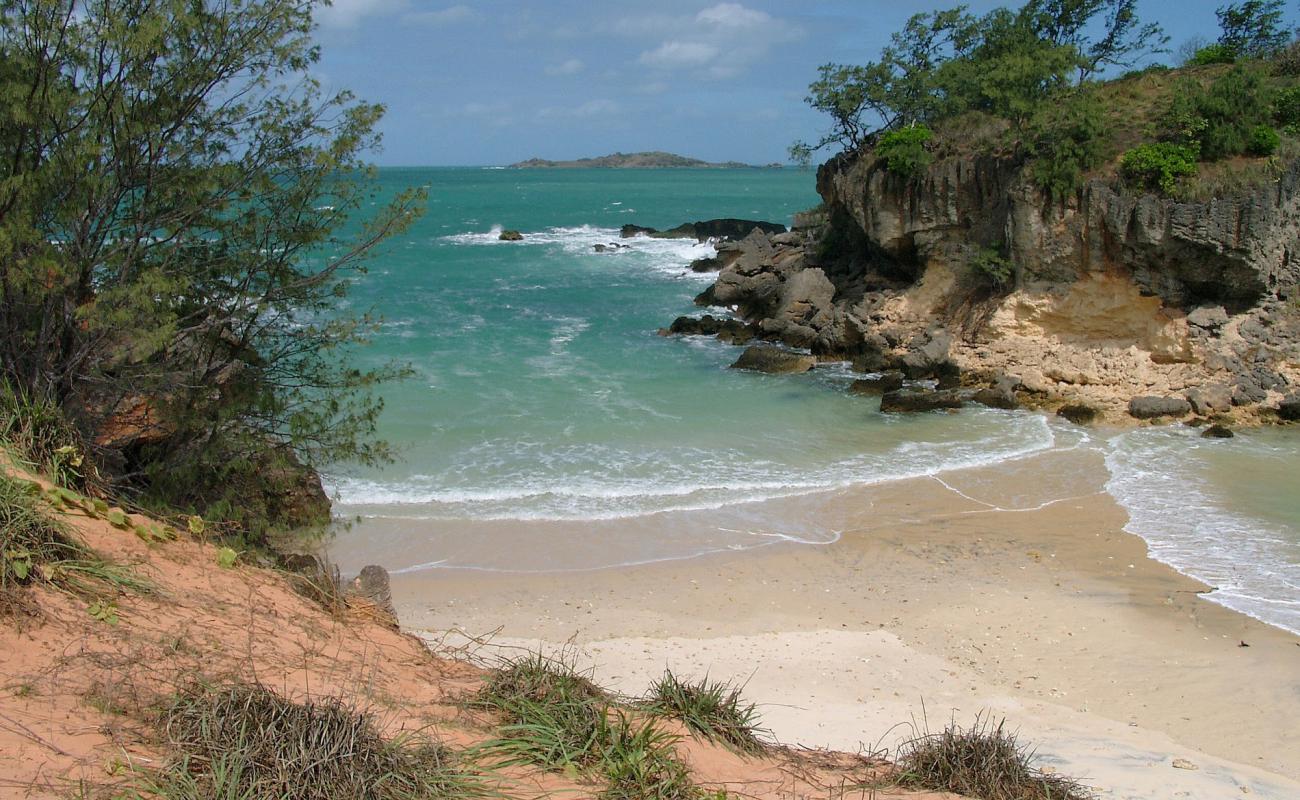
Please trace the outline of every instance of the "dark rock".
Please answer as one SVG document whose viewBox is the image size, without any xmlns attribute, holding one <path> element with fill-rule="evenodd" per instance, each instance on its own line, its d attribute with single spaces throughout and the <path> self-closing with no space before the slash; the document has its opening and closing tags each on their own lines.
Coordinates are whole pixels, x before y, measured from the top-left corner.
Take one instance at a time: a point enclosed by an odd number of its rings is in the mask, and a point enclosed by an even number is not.
<svg viewBox="0 0 1300 800">
<path fill-rule="evenodd" d="M 676 318 L 667 329 L 659 329 L 660 336 L 679 335 L 716 335 L 732 342 L 739 340 L 747 341 L 755 336 L 747 324 L 739 320 L 718 318 L 707 314 L 697 318 L 682 316 Z"/>
<path fill-rule="evenodd" d="M 607 245 L 602 244 L 596 244 L 592 246 L 595 253 L 604 253 L 608 251 Z"/>
<path fill-rule="evenodd" d="M 870 349 L 855 357 L 852 362 L 852 369 L 857 372 L 869 373 L 882 371 L 889 366 L 889 360 L 881 351 L 874 349 Z"/>
<path fill-rule="evenodd" d="M 1220 438 L 1225 439 L 1234 437 L 1233 431 L 1229 428 L 1221 424 L 1214 424 L 1205 429 L 1200 435 L 1204 438 Z"/>
<path fill-rule="evenodd" d="M 1219 306 L 1203 306 L 1194 310 L 1187 315 L 1187 322 L 1192 326 L 1208 330 L 1217 330 L 1229 321 L 1228 314 L 1220 304 Z"/>
<path fill-rule="evenodd" d="M 624 224 L 619 231 L 622 238 L 631 238 L 643 234 L 648 235 L 657 233 L 657 229 L 648 227 L 644 227 L 632 224 Z"/>
<path fill-rule="evenodd" d="M 392 602 L 389 573 L 382 566 L 374 565 L 368 565 L 363 568 L 358 576 L 351 581 L 351 588 L 353 593 L 368 600 L 395 619 L 396 615 Z"/>
<path fill-rule="evenodd" d="M 742 369 L 773 374 L 789 374 L 807 372 L 815 366 L 816 361 L 814 357 L 788 351 L 777 347 L 764 345 L 749 346 L 731 368 Z"/>
<path fill-rule="evenodd" d="M 963 408 L 964 402 L 959 393 L 951 391 L 901 390 L 886 393 L 882 397 L 880 410 L 887 413 L 902 412 L 922 412 L 926 411 Z"/>
<path fill-rule="evenodd" d="M 665 231 L 655 231 L 648 234 L 657 238 L 694 238 L 701 242 L 711 239 L 736 240 L 743 239 L 756 229 L 768 234 L 776 234 L 785 233 L 787 229 L 784 225 L 761 221 L 723 218 L 686 223 Z"/>
<path fill-rule="evenodd" d="M 697 306 L 705 307 L 723 305 L 717 300 L 715 289 L 716 285 L 711 285 L 695 297 L 693 302 Z"/>
<path fill-rule="evenodd" d="M 1191 410 L 1191 405 L 1185 398 L 1177 397 L 1141 396 L 1132 398 L 1129 402 L 1128 411 L 1131 416 L 1140 419 L 1152 419 L 1169 416 L 1182 416 L 1188 414 Z"/>
<path fill-rule="evenodd" d="M 1220 384 L 1213 384 L 1189 389 L 1185 395 L 1193 410 L 1196 414 L 1204 416 L 1229 411 L 1232 405 L 1232 391 L 1227 387 Z"/>
<path fill-rule="evenodd" d="M 880 395 L 901 390 L 904 383 L 904 375 L 898 371 L 888 371 L 877 377 L 871 377 L 855 380 L 848 389 L 851 393 L 863 395 Z"/>
<path fill-rule="evenodd" d="M 324 563 L 316 555 L 301 553 L 277 553 L 276 558 L 276 565 L 281 569 L 288 572 L 310 576 L 316 576 L 324 571 Z"/>
<path fill-rule="evenodd" d="M 499 240 L 504 241 L 520 241 L 524 239 L 523 234 L 516 230 L 504 230 L 498 237 Z"/>
<path fill-rule="evenodd" d="M 716 272 L 722 269 L 723 265 L 721 259 L 714 257 L 706 257 L 693 261 L 690 265 L 690 269 L 694 272 L 699 273 Z"/>
<path fill-rule="evenodd" d="M 931 377 L 940 377 L 946 374 L 953 374 L 958 370 L 950 363 L 949 356 L 952 340 L 946 332 L 940 331 L 931 334 L 924 344 L 911 350 L 902 357 L 901 368 L 907 377 L 914 380 Z"/>
<path fill-rule="evenodd" d="M 1300 421 L 1300 393 L 1292 393 L 1284 398 L 1280 403 L 1277 410 L 1280 418 L 1287 421 Z"/>
<path fill-rule="evenodd" d="M 975 402 L 988 407 L 1011 410 L 1020 407 L 1013 391 L 992 387 L 988 387 L 978 390 L 973 394 L 971 399 Z"/>
<path fill-rule="evenodd" d="M 1099 415 L 1099 411 L 1092 407 L 1082 404 L 1068 404 L 1058 409 L 1056 415 L 1078 425 L 1088 425 L 1095 421 Z"/>
</svg>

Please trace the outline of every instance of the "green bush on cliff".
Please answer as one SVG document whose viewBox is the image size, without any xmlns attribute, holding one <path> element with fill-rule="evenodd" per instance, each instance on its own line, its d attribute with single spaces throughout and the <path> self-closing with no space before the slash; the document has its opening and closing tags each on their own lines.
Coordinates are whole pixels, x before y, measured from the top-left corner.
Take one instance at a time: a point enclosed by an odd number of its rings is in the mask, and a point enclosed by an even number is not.
<svg viewBox="0 0 1300 800">
<path fill-rule="evenodd" d="M 983 248 L 972 258 L 969 265 L 972 272 L 980 282 L 997 291 L 1004 291 L 1010 288 L 1014 282 L 1015 276 L 1014 265 L 995 248 Z"/>
<path fill-rule="evenodd" d="M 931 164 L 933 157 L 926 147 L 933 137 L 933 132 L 922 124 L 898 130 L 886 132 L 880 138 L 875 149 L 876 155 L 883 161 L 890 172 L 909 177 L 917 175 Z"/>
<path fill-rule="evenodd" d="M 1251 65 L 1238 65 L 1205 87 L 1193 80 L 1185 80 L 1176 90 L 1169 108 L 1163 118 L 1164 138 L 1173 143 L 1197 147 L 1201 160 L 1214 161 L 1251 152 L 1258 128 L 1271 125 L 1274 114 L 1274 91 L 1260 67 Z"/>
<path fill-rule="evenodd" d="M 1279 134 L 1272 126 L 1261 124 L 1252 129 L 1247 145 L 1247 152 L 1253 155 L 1260 156 L 1272 155 L 1280 145 L 1281 139 Z"/>
<path fill-rule="evenodd" d="M 318 55 L 312 34 L 312 2 L 261 0 L 229 5 L 166 0 L 151 3 L 42 1 L 0 7 L 0 268 L 0 375 L 28 396 L 48 398 L 74 422 L 119 490 L 166 495 L 150 478 L 185 475 L 188 500 L 223 496 L 224 473 L 208 468 L 230 462 L 255 463 L 265 447 L 288 452 L 307 463 L 383 460 L 388 451 L 372 437 L 379 407 L 371 392 L 376 382 L 401 375 L 400 369 L 357 370 L 348 364 L 348 349 L 374 329 L 375 319 L 339 313 L 339 301 L 377 243 L 409 222 L 421 201 L 416 192 L 381 201 L 360 154 L 375 144 L 382 107 L 323 91 L 310 74 Z"/>
<path fill-rule="evenodd" d="M 1219 43 L 1214 43 L 1196 50 L 1186 64 L 1192 66 L 1202 66 L 1218 64 L 1231 64 L 1236 62 L 1236 53 L 1229 47 Z"/>
<path fill-rule="evenodd" d="M 1103 107 L 1093 92 L 1080 91 L 1062 102 L 1048 105 L 1039 115 L 1031 127 L 1027 148 L 1034 161 L 1030 171 L 1036 183 L 1053 199 L 1064 200 L 1079 187 L 1084 173 L 1096 167 L 1103 160 L 1106 129 Z"/>
<path fill-rule="evenodd" d="M 1123 154 L 1121 161 L 1121 171 L 1125 178 L 1142 188 L 1158 190 L 1167 195 L 1175 194 L 1180 179 L 1197 174 L 1197 150 L 1191 146 L 1164 142 L 1143 144 Z"/>
</svg>

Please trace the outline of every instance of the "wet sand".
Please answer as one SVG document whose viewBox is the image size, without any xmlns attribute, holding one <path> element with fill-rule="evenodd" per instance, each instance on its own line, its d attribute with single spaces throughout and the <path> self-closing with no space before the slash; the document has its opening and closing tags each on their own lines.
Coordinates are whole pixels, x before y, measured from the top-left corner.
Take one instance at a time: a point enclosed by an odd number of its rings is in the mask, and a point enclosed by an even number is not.
<svg viewBox="0 0 1300 800">
<path fill-rule="evenodd" d="M 1105 797 L 1300 798 L 1300 638 L 1223 608 L 1198 595 L 1208 588 L 1147 557 L 1143 541 L 1123 531 L 1126 513 L 1103 490 L 1107 472 L 1096 450 L 1058 450 L 1006 464 L 781 502 L 784 515 L 809 514 L 816 527 L 840 533 L 824 546 L 786 543 L 689 559 L 607 569 L 530 573 L 434 569 L 393 575 L 393 593 L 403 625 L 445 645 L 488 634 L 496 648 L 576 645 L 602 681 L 626 693 L 638 693 L 667 666 L 683 674 L 742 679 L 775 736 L 784 741 L 843 749 L 892 747 L 912 733 L 911 721 L 939 729 L 951 719 L 966 725 L 982 712 L 1005 717 L 1053 768 L 1086 778 Z M 536 556 L 539 564 L 565 563 L 564 548 L 595 548 L 590 537 L 540 537 L 501 530 L 461 546 Z M 471 642 L 481 657 L 494 652 Z"/>
</svg>

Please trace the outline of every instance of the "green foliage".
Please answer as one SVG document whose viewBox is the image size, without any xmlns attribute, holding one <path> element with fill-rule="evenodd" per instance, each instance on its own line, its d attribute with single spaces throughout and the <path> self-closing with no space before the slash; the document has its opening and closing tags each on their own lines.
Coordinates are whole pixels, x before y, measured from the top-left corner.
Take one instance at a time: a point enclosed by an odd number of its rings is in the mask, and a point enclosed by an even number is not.
<svg viewBox="0 0 1300 800">
<path fill-rule="evenodd" d="M 1245 0 L 1245 2 L 1223 6 L 1216 11 L 1221 30 L 1218 44 L 1234 57 L 1259 58 L 1271 56 L 1286 46 L 1291 40 L 1291 32 L 1283 22 L 1284 0 Z"/>
<path fill-rule="evenodd" d="M 1208 88 L 1189 80 L 1180 85 L 1163 120 L 1165 139 L 1174 143 L 1197 148 L 1201 160 L 1214 161 L 1249 152 L 1256 129 L 1272 122 L 1274 105 L 1273 91 L 1260 68 L 1248 65 L 1238 65 L 1212 82 Z"/>
<path fill-rule="evenodd" d="M 1034 180 L 1052 199 L 1063 200 L 1073 194 L 1081 184 L 1083 175 L 1100 164 L 1104 156 L 1104 138 L 1106 130 L 1102 105 L 1093 92 L 1079 91 L 1057 103 L 1047 104 L 1031 124 L 1027 150 L 1034 160 L 1030 170 Z"/>
<path fill-rule="evenodd" d="M 953 724 L 940 733 L 923 735 L 902 745 L 897 761 L 900 771 L 898 782 L 907 788 L 951 792 L 965 797 L 988 798 L 992 800 L 1092 800 L 1095 796 L 1077 781 L 1055 774 L 1047 774 L 1033 767 L 1033 752 L 1018 742 L 1017 736 L 1005 730 L 1004 720 L 995 725 L 989 719 L 978 719 L 968 730 Z"/>
<path fill-rule="evenodd" d="M 933 156 L 926 148 L 927 143 L 933 138 L 933 133 L 928 127 L 918 125 L 887 132 L 881 135 L 875 149 L 876 155 L 885 162 L 886 168 L 891 172 L 905 176 L 914 176 L 925 170 L 933 160 Z"/>
<path fill-rule="evenodd" d="M 1121 160 L 1121 171 L 1125 178 L 1146 189 L 1156 189 L 1167 195 L 1175 194 L 1180 179 L 1195 175 L 1197 171 L 1197 152 L 1194 147 L 1166 142 L 1143 144 L 1125 153 Z"/>
<path fill-rule="evenodd" d="M 341 315 L 338 302 L 376 244 L 409 222 L 421 201 L 416 192 L 382 202 L 359 155 L 376 144 L 380 106 L 356 102 L 348 93 L 326 95 L 311 74 L 318 53 L 312 37 L 312 2 L 263 0 L 235 3 L 36 0 L 0 8 L 0 265 L 0 374 L 28 394 L 63 408 L 89 441 L 127 413 L 157 446 L 148 452 L 126 444 L 108 458 L 120 481 L 147 491 L 160 475 L 186 473 L 193 497 L 214 494 L 224 476 L 206 468 L 232 460 L 251 461 L 268 446 L 286 447 L 310 465 L 336 460 L 381 461 L 388 453 L 372 439 L 379 405 L 370 393 L 377 382 L 401 375 L 400 369 L 357 370 L 348 365 L 348 350 L 373 330 L 375 319 Z"/>
<path fill-rule="evenodd" d="M 12 602 L 20 586 L 36 583 L 45 583 L 87 597 L 99 598 L 125 590 L 145 594 L 152 590 L 151 586 L 128 570 L 109 563 L 98 556 L 76 537 L 66 525 L 48 512 L 50 494 L 43 493 L 39 485 L 0 474 L 0 605 Z"/>
<path fill-rule="evenodd" d="M 93 466 L 88 463 L 85 456 L 86 449 L 79 431 L 67 419 L 57 404 L 47 397 L 30 392 L 0 376 L 0 443 L 4 443 L 15 450 L 18 457 L 59 484 L 84 489 L 96 476 Z"/>
<path fill-rule="evenodd" d="M 707 677 L 696 682 L 684 682 L 670 671 L 666 671 L 664 676 L 651 685 L 646 705 L 653 713 L 679 718 L 691 730 L 712 741 L 719 741 L 741 753 L 756 754 L 763 751 L 764 746 L 760 736 L 759 719 L 756 706 L 742 701 L 741 689 L 726 682 L 709 681 Z"/>
<path fill-rule="evenodd" d="M 963 7 L 914 15 L 882 51 L 879 60 L 861 66 L 824 64 L 806 100 L 814 108 L 831 116 L 833 129 L 815 145 L 798 142 L 792 152 L 807 159 L 816 150 L 831 143 L 856 151 L 871 143 L 872 129 L 897 130 L 919 123 L 929 124 L 971 110 L 993 113 L 1022 127 L 1051 96 L 1087 79 L 1105 66 L 1129 66 L 1145 53 L 1160 52 L 1167 40 L 1158 25 L 1141 23 L 1136 14 L 1136 0 L 1031 0 L 1018 10 L 997 9 L 977 18 Z"/>
<path fill-rule="evenodd" d="M 1273 120 L 1285 130 L 1290 135 L 1296 135 L 1300 130 L 1300 85 L 1280 90 L 1275 94 L 1273 110 Z"/>
<path fill-rule="evenodd" d="M 1251 154 L 1257 156 L 1268 156 L 1273 154 L 1279 146 L 1281 141 L 1280 135 L 1272 126 L 1261 124 L 1252 129 L 1246 149 Z"/>
<path fill-rule="evenodd" d="M 229 547 L 222 547 L 217 550 L 216 561 L 218 566 L 223 569 L 232 569 L 235 565 L 239 557 L 239 552 Z"/>
<path fill-rule="evenodd" d="M 635 720 L 624 712 L 618 711 L 603 718 L 599 768 L 608 785 L 600 796 L 606 800 L 705 800 L 705 794 L 693 783 L 688 767 L 678 757 L 675 749 L 680 737 L 659 727 L 651 720 Z"/>
<path fill-rule="evenodd" d="M 997 291 L 1003 291 L 1011 287 L 1015 279 L 1014 265 L 994 248 L 983 248 L 972 258 L 969 265 L 972 273 L 982 283 Z"/>
<path fill-rule="evenodd" d="M 1187 63 L 1192 66 L 1202 66 L 1218 64 L 1230 64 L 1235 63 L 1237 56 L 1236 52 L 1229 46 L 1219 43 L 1212 43 L 1196 50 Z"/>
<path fill-rule="evenodd" d="M 322 800 L 345 797 L 360 800 L 430 800 L 483 796 L 486 789 L 477 778 L 458 769 L 449 750 L 422 735 L 383 739 L 371 717 L 334 698 L 297 703 L 258 685 L 236 685 L 213 688 L 194 687 L 181 694 L 164 714 L 163 733 L 177 754 L 159 773 L 142 775 L 137 788 L 146 796 L 170 800 L 231 799 Z"/>
</svg>

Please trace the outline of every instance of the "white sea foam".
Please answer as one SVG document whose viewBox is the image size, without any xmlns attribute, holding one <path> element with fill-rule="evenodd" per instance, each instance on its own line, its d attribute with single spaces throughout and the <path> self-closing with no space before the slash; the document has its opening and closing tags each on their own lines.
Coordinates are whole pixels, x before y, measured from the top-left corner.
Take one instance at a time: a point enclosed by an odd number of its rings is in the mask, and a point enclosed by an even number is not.
<svg viewBox="0 0 1300 800">
<path fill-rule="evenodd" d="M 862 455 L 817 467 L 793 469 L 791 465 L 754 459 L 752 454 L 676 448 L 655 452 L 631 451 L 605 446 L 486 442 L 465 452 L 460 465 L 437 475 L 414 475 L 396 482 L 341 476 L 330 481 L 344 514 L 413 519 L 545 520 L 597 520 L 627 518 L 659 513 L 710 509 L 930 475 L 1021 458 L 1053 447 L 1055 438 L 1043 417 L 1024 415 L 998 434 L 966 442 L 905 443 L 888 452 Z"/>
<path fill-rule="evenodd" d="M 714 255 L 716 251 L 712 244 L 700 243 L 693 239 L 658 239 L 640 235 L 624 239 L 619 229 L 588 226 L 548 228 L 540 231 L 524 231 L 521 241 L 501 241 L 502 226 L 494 224 L 488 232 L 466 232 L 439 237 L 444 244 L 463 246 L 520 246 L 545 247 L 574 258 L 589 258 L 593 266 L 605 267 L 618 261 L 610 255 L 632 255 L 636 262 L 635 267 L 644 267 L 679 278 L 686 278 L 702 283 L 711 282 L 715 276 L 691 272 L 687 267 L 691 261 Z M 616 251 L 596 253 L 595 245 L 622 245 Z"/>
<path fill-rule="evenodd" d="M 1194 430 L 1151 428 L 1119 435 L 1107 444 L 1106 462 L 1111 474 L 1106 489 L 1130 514 L 1127 530 L 1144 538 L 1153 557 L 1215 588 L 1207 597 L 1225 606 L 1287 630 L 1300 634 L 1300 532 L 1284 530 L 1275 524 L 1229 509 L 1199 467 L 1197 450 L 1208 447 L 1251 447 L 1259 444 L 1235 440 L 1231 443 L 1202 440 Z"/>
</svg>

